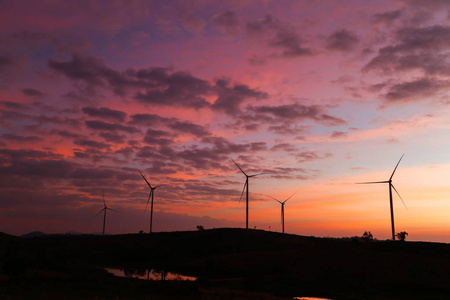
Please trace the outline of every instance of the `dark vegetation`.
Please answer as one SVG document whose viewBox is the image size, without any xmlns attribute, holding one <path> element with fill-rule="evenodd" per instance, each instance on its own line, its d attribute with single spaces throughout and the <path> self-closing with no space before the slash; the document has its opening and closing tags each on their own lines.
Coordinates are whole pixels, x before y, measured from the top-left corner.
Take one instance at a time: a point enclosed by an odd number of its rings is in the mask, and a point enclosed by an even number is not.
<svg viewBox="0 0 450 300">
<path fill-rule="evenodd" d="M 450 293 L 450 245 L 438 243 L 375 241 L 368 239 L 340 239 L 307 237 L 255 230 L 235 229 L 215 229 L 184 232 L 176 232 L 103 236 L 85 235 L 49 235 L 21 238 L 0 233 L 0 299 L 7 299 L 290 299 L 302 296 L 324 297 L 334 299 L 446 299 Z M 143 272 L 148 268 L 163 271 L 169 271 L 199 278 L 196 282 L 178 281 L 153 281 L 116 277 L 100 267 L 114 267 Z"/>
</svg>

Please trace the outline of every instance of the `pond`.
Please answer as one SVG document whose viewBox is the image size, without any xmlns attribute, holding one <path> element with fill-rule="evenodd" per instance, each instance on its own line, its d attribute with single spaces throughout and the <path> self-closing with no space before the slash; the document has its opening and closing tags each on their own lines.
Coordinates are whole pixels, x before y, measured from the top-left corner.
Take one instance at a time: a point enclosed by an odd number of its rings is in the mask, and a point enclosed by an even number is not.
<svg viewBox="0 0 450 300">
<path fill-rule="evenodd" d="M 140 270 L 132 268 L 103 268 L 108 272 L 116 276 L 122 277 L 135 278 L 145 280 L 166 280 L 189 281 L 194 281 L 198 279 L 196 277 L 188 276 L 176 273 L 169 272 L 163 271 L 157 271 L 153 269 L 144 269 Z"/>
<path fill-rule="evenodd" d="M 296 300 L 330 300 L 332 299 L 325 298 L 309 297 L 295 297 L 291 299 Z"/>
</svg>

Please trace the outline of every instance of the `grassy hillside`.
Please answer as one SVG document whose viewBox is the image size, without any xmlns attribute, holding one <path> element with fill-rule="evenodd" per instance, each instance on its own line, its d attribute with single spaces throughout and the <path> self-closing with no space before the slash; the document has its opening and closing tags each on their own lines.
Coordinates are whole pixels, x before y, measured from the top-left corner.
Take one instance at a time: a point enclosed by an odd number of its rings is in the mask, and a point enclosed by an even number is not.
<svg viewBox="0 0 450 300">
<path fill-rule="evenodd" d="M 203 231 L 159 233 L 138 235 L 93 236 L 89 235 L 65 236 L 52 235 L 29 238 L 18 238 L 0 234 L 0 297 L 26 297 L 57 298 L 62 295 L 74 298 L 108 298 L 131 299 L 287 299 L 302 296 L 326 297 L 335 299 L 445 299 L 450 293 L 450 245 L 437 243 L 376 241 L 366 242 L 349 239 L 334 239 L 307 237 L 255 230 L 233 229 L 216 229 Z M 195 282 L 156 282 L 114 277 L 103 270 L 100 266 L 123 268 L 143 273 L 147 268 L 176 272 L 200 278 Z"/>
</svg>

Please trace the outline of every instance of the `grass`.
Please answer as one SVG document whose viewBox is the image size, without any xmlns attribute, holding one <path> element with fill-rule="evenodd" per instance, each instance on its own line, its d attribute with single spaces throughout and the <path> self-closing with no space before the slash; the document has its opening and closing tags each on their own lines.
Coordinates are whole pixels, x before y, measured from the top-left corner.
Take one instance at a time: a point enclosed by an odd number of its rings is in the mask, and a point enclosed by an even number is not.
<svg viewBox="0 0 450 300">
<path fill-rule="evenodd" d="M 0 298 L 5 299 L 182 299 L 290 299 L 301 296 L 310 296 L 339 299 L 444 299 L 449 295 L 450 245 L 437 243 L 377 241 L 365 242 L 348 239 L 336 239 L 308 237 L 255 230 L 231 229 L 217 229 L 201 231 L 103 236 L 82 235 L 76 236 L 63 236 L 51 235 L 26 239 L 0 234 Z M 196 282 L 152 281 L 116 277 L 103 270 L 100 266 L 107 267 L 134 268 L 142 271 L 148 268 L 165 270 L 199 278 Z"/>
</svg>

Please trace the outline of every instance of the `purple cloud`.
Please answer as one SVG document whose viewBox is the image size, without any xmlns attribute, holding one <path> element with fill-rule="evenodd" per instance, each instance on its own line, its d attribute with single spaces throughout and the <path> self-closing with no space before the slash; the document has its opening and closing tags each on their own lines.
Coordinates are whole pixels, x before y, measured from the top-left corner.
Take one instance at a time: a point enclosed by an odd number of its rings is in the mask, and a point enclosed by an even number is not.
<svg viewBox="0 0 450 300">
<path fill-rule="evenodd" d="M 274 122 L 281 122 L 283 123 L 308 119 L 314 120 L 320 123 L 323 123 L 329 126 L 345 125 L 347 123 L 342 119 L 338 118 L 324 113 L 324 108 L 320 106 L 316 105 L 308 106 L 295 103 L 295 104 L 275 106 L 260 106 L 256 107 L 250 106 L 247 108 L 248 112 L 253 113 L 260 114 L 262 118 L 266 118 L 266 116 L 271 116 L 276 118 L 271 120 Z"/>
<path fill-rule="evenodd" d="M 12 134 L 3 134 L 1 137 L 2 139 L 15 142 L 26 143 L 32 143 L 42 141 L 43 139 L 39 137 L 35 136 L 24 136 Z"/>
<path fill-rule="evenodd" d="M 101 121 L 85 121 L 86 126 L 91 129 L 97 130 L 116 131 L 122 131 L 130 133 L 135 133 L 140 132 L 140 130 L 134 127 L 129 126 L 125 126 L 120 124 L 109 123 Z"/>
<path fill-rule="evenodd" d="M 247 23 L 247 33 L 250 39 L 263 41 L 269 46 L 273 48 L 278 48 L 282 50 L 281 56 L 288 58 L 310 55 L 314 54 L 313 53 L 312 49 L 302 46 L 303 40 L 292 25 L 283 23 L 275 19 L 273 19 L 271 15 L 267 15 L 262 19 L 252 21 Z"/>
<path fill-rule="evenodd" d="M 92 117 L 97 117 L 109 120 L 121 122 L 124 122 L 127 115 L 125 112 L 120 111 L 111 109 L 106 107 L 99 108 L 91 107 L 83 107 L 82 109 L 83 113 L 84 113 Z"/>
<path fill-rule="evenodd" d="M 23 94 L 32 97 L 43 97 L 47 95 L 47 94 L 43 92 L 36 89 L 28 88 L 24 89 L 22 89 Z"/>
<path fill-rule="evenodd" d="M 219 13 L 212 18 L 213 23 L 216 27 L 221 29 L 227 34 L 231 36 L 235 36 L 239 35 L 240 23 L 238 19 L 236 12 L 232 11 L 227 11 Z"/>
<path fill-rule="evenodd" d="M 217 80 L 215 88 L 217 89 L 218 97 L 212 105 L 211 107 L 213 110 L 217 110 L 226 112 L 227 114 L 234 115 L 240 112 L 240 105 L 246 100 L 250 98 L 259 99 L 264 99 L 268 97 L 266 93 L 255 90 L 250 88 L 246 85 L 240 84 L 236 84 L 231 87 L 230 79 L 223 78 Z"/>
<path fill-rule="evenodd" d="M 349 51 L 353 50 L 358 43 L 359 39 L 355 33 L 349 30 L 345 29 L 341 29 L 334 32 L 326 38 L 326 48 L 330 50 L 343 51 Z"/>
<path fill-rule="evenodd" d="M 432 97 L 438 93 L 443 90 L 447 90 L 450 86 L 450 82 L 430 79 L 431 78 L 423 78 L 416 80 L 393 85 L 385 95 L 386 99 L 391 102 L 404 101 L 414 101 L 423 100 Z"/>
<path fill-rule="evenodd" d="M 211 133 L 203 126 L 198 125 L 190 122 L 184 122 L 176 121 L 168 125 L 168 127 L 179 132 L 184 133 L 191 134 L 197 137 L 203 137 L 211 135 Z"/>
</svg>

